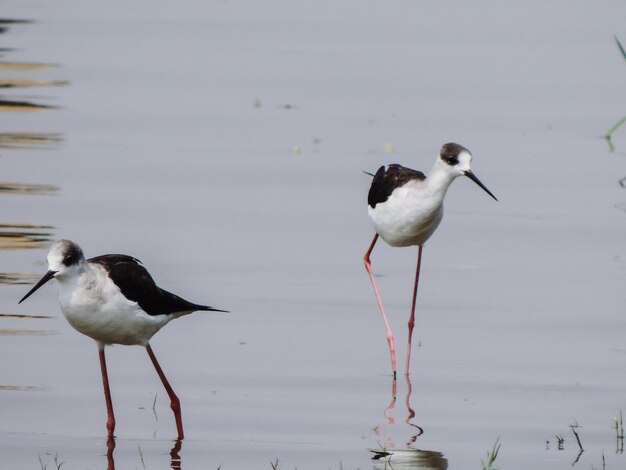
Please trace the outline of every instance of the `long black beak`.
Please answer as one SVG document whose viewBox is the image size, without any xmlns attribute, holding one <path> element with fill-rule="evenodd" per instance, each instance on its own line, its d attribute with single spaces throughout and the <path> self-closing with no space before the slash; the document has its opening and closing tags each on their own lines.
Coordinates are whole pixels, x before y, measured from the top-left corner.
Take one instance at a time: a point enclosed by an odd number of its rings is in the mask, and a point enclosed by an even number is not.
<svg viewBox="0 0 626 470">
<path fill-rule="evenodd" d="M 53 270 L 49 270 L 37 283 L 18 303 L 18 304 L 24 301 L 38 289 L 51 279 L 52 279 L 57 272 Z"/>
<path fill-rule="evenodd" d="M 471 170 L 467 170 L 466 172 L 465 170 L 465 175 L 473 181 L 492 197 L 494 200 L 498 201 L 497 199 L 487 188 L 475 175 Z"/>
</svg>

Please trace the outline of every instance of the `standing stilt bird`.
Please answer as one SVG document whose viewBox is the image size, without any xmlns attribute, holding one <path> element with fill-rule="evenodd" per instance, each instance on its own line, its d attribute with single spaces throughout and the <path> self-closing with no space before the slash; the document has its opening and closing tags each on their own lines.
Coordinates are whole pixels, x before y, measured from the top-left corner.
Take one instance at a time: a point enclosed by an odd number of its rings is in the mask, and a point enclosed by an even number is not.
<svg viewBox="0 0 626 470">
<path fill-rule="evenodd" d="M 374 224 L 376 233 L 364 257 L 364 263 L 370 277 L 387 332 L 387 339 L 389 346 L 394 377 L 396 376 L 396 364 L 394 339 L 375 278 L 371 268 L 370 255 L 380 235 L 392 247 L 418 246 L 417 264 L 410 316 L 408 324 L 408 343 L 405 375 L 409 374 L 412 335 L 414 326 L 414 317 L 423 245 L 436 230 L 443 217 L 443 202 L 448 188 L 454 179 L 460 176 L 467 176 L 497 201 L 496 197 L 486 188 L 470 169 L 471 153 L 461 145 L 447 142 L 442 148 L 428 178 L 424 173 L 395 164 L 380 167 L 373 179 L 368 196 L 368 213 Z"/>
<path fill-rule="evenodd" d="M 59 240 L 53 244 L 47 256 L 48 271 L 34 287 L 21 299 L 21 303 L 49 280 L 55 278 L 60 283 L 59 300 L 62 312 L 73 328 L 97 341 L 107 412 L 107 429 L 109 437 L 113 437 L 115 422 L 105 358 L 105 346 L 113 344 L 144 346 L 170 399 L 175 418 L 179 440 L 184 437 L 180 405 L 179 400 L 165 376 L 149 343 L 151 337 L 171 320 L 196 311 L 226 311 L 192 303 L 158 287 L 148 272 L 137 259 L 127 255 L 109 254 L 85 260 L 82 250 L 76 243 L 68 240 Z"/>
</svg>

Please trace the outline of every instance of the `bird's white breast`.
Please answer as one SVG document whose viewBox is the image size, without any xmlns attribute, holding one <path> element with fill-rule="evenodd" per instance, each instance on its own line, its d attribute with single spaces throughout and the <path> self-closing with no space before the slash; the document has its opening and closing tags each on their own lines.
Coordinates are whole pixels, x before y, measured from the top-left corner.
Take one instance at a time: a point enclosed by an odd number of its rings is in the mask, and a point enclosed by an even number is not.
<svg viewBox="0 0 626 470">
<path fill-rule="evenodd" d="M 86 263 L 85 268 L 81 275 L 72 277 L 68 279 L 58 278 L 60 286 L 59 299 L 62 312 L 72 326 L 78 331 L 104 344 L 145 345 L 155 333 L 172 319 L 175 315 L 161 315 L 151 316 L 144 312 L 136 302 L 128 300 L 111 280 L 102 265 Z"/>
<path fill-rule="evenodd" d="M 368 205 L 368 211 L 377 232 L 389 245 L 398 247 L 420 245 L 424 244 L 437 228 L 443 217 L 443 198 L 440 191 L 429 191 L 426 183 L 422 181 L 411 181 L 403 186 L 395 189 L 386 201 L 376 204 L 375 209 Z"/>
</svg>

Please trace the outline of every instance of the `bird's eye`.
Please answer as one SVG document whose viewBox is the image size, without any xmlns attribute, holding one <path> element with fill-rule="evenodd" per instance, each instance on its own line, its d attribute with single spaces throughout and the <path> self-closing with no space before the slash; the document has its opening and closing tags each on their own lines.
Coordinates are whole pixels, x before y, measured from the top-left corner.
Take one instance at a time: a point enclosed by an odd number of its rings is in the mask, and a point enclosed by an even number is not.
<svg viewBox="0 0 626 470">
<path fill-rule="evenodd" d="M 71 266 L 69 265 L 73 264 L 75 258 L 74 255 L 70 254 L 71 255 L 68 255 L 64 258 L 63 263 L 67 266 Z"/>
<path fill-rule="evenodd" d="M 443 157 L 445 162 L 450 165 L 453 166 L 459 163 L 458 157 L 453 155 L 446 155 Z"/>
</svg>

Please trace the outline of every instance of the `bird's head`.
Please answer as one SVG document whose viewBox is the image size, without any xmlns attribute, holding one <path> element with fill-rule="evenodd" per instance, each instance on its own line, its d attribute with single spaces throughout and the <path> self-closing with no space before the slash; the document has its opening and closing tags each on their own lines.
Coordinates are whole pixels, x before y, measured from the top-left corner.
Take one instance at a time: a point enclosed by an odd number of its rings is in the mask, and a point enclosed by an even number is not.
<svg viewBox="0 0 626 470">
<path fill-rule="evenodd" d="M 21 303 L 52 278 L 56 278 L 62 280 L 71 277 L 79 272 L 83 265 L 85 260 L 82 250 L 76 243 L 68 240 L 57 240 L 51 247 L 47 255 L 48 271 L 35 285 L 18 303 Z"/>
<path fill-rule="evenodd" d="M 441 149 L 438 164 L 445 172 L 454 178 L 461 176 L 466 176 L 472 180 L 493 198 L 497 201 L 497 199 L 476 176 L 472 171 L 470 165 L 472 160 L 472 156 L 469 150 L 459 144 L 453 143 L 445 143 Z"/>
</svg>

